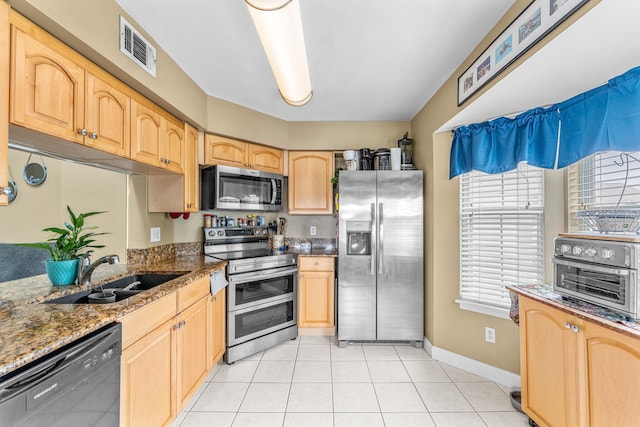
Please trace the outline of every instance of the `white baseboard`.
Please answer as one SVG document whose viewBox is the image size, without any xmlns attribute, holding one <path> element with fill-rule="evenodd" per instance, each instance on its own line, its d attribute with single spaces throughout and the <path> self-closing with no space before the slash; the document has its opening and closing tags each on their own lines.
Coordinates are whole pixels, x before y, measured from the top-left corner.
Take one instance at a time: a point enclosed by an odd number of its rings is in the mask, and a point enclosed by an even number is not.
<svg viewBox="0 0 640 427">
<path fill-rule="evenodd" d="M 490 380 L 513 389 L 520 388 L 520 376 L 512 373 L 455 353 L 449 351 L 444 349 L 433 346 L 425 336 L 424 341 L 424 349 L 433 359 L 477 375 L 484 377 Z"/>
</svg>

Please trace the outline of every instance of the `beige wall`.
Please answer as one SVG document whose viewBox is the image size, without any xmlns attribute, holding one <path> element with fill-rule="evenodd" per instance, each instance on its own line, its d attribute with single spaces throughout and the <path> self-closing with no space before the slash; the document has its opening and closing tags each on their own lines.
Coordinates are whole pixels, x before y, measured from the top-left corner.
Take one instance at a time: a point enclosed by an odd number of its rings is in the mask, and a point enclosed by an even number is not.
<svg viewBox="0 0 640 427">
<path fill-rule="evenodd" d="M 53 235 L 40 231 L 47 227 L 63 227 L 64 221 L 68 221 L 67 204 L 76 214 L 92 211 L 107 211 L 103 214 L 87 218 L 87 225 L 98 225 L 98 232 L 107 232 L 111 234 L 98 237 L 96 243 L 105 245 L 105 249 L 95 249 L 95 255 L 116 254 L 126 260 L 126 224 L 125 220 L 127 175 L 117 173 L 45 157 L 44 162 L 47 169 L 47 178 L 40 186 L 30 186 L 23 179 L 22 172 L 28 158 L 28 153 L 13 150 L 9 150 L 9 165 L 18 188 L 18 195 L 14 201 L 7 206 L 0 209 L 0 243 L 36 242 L 45 240 Z M 32 156 L 31 162 L 41 162 L 40 156 Z"/>
<path fill-rule="evenodd" d="M 457 105 L 457 78 L 499 34 L 530 2 L 526 0 L 518 0 L 495 27 L 460 66 L 412 121 L 411 129 L 418 148 L 414 156 L 416 165 L 425 171 L 425 235 L 425 278 L 425 332 L 428 339 L 435 346 L 514 373 L 519 372 L 518 327 L 511 321 L 459 309 L 454 300 L 458 297 L 459 283 L 459 178 L 449 180 L 449 157 L 451 142 L 451 132 L 434 133 L 461 110 Z M 553 236 L 564 229 L 564 195 L 562 181 L 562 172 L 546 172 L 546 211 L 545 215 L 546 239 L 546 250 L 549 255 Z M 592 1 L 551 33 L 549 38 L 540 42 L 492 81 L 475 94 L 474 98 L 489 90 L 497 82 L 542 47 L 552 38 L 599 2 Z M 484 326 L 494 327 L 496 331 L 496 345 L 484 342 Z M 550 265 L 547 265 L 547 280 L 550 280 Z M 473 102 L 473 97 L 466 104 Z"/>
</svg>

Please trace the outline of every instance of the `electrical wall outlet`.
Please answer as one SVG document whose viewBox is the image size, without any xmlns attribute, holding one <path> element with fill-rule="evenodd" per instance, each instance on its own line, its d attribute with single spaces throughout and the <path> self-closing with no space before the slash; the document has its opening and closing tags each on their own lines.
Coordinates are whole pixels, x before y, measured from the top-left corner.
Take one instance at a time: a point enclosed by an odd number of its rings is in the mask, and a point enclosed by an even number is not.
<svg viewBox="0 0 640 427">
<path fill-rule="evenodd" d="M 151 227 L 150 232 L 150 242 L 159 242 L 161 239 L 161 228 L 159 227 Z"/>
<path fill-rule="evenodd" d="M 310 226 L 310 234 L 311 236 L 315 236 L 317 231 L 316 228 L 316 226 Z"/>
<path fill-rule="evenodd" d="M 494 343 L 495 345 L 496 339 L 496 335 L 495 330 L 494 328 L 486 327 L 485 328 L 485 341 L 490 343 Z"/>
</svg>

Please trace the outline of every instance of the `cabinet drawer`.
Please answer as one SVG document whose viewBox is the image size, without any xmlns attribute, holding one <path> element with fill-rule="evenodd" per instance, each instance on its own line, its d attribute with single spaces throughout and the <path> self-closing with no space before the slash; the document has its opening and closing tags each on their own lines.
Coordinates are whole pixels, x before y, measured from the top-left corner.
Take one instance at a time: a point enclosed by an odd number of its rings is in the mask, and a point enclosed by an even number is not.
<svg viewBox="0 0 640 427">
<path fill-rule="evenodd" d="M 177 312 L 179 313 L 199 300 L 210 292 L 210 280 L 208 275 L 179 289 L 177 293 Z"/>
<path fill-rule="evenodd" d="M 120 320 L 122 327 L 123 350 L 132 344 L 149 333 L 168 320 L 176 316 L 176 293 L 172 293 L 137 310 L 127 315 Z"/>
<path fill-rule="evenodd" d="M 326 271 L 332 271 L 334 268 L 334 257 L 299 257 L 299 270 L 301 271 L 305 270 Z"/>
</svg>

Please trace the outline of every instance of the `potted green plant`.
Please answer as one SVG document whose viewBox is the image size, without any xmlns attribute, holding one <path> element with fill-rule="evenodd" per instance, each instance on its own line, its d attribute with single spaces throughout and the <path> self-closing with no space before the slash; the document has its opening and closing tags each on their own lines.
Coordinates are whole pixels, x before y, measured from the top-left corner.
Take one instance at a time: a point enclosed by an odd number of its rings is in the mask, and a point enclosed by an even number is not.
<svg viewBox="0 0 640 427">
<path fill-rule="evenodd" d="M 88 230 L 95 230 L 99 226 L 85 226 L 85 218 L 91 216 L 100 214 L 105 212 L 93 212 L 81 213 L 77 215 L 67 205 L 67 210 L 69 214 L 70 222 L 64 222 L 64 228 L 54 227 L 44 228 L 42 231 L 54 233 L 54 236 L 43 242 L 21 244 L 25 246 L 46 249 L 51 253 L 51 259 L 46 261 L 45 268 L 50 281 L 55 285 L 69 285 L 75 282 L 77 276 L 79 257 L 84 255 L 83 249 L 92 248 L 103 248 L 105 245 L 98 245 L 94 244 L 96 236 L 107 234 L 108 233 L 96 233 Z"/>
</svg>

